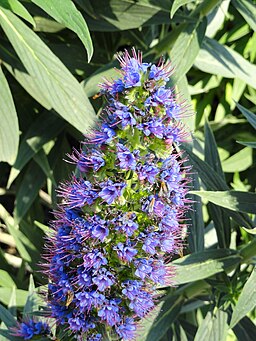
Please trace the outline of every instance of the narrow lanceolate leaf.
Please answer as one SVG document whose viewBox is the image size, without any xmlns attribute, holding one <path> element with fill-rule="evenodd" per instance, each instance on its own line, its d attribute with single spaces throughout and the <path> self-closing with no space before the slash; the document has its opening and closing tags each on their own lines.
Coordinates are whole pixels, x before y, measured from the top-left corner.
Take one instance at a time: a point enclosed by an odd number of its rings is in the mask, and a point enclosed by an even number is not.
<svg viewBox="0 0 256 341">
<path fill-rule="evenodd" d="M 255 32 L 256 30 L 256 10 L 255 1 L 253 2 L 249 0 L 232 0 L 232 2 L 233 6 L 237 9 L 244 18 L 246 21 Z"/>
<path fill-rule="evenodd" d="M 4 322 L 7 327 L 12 327 L 16 325 L 16 321 L 12 314 L 5 308 L 0 304 L 0 319 Z"/>
<path fill-rule="evenodd" d="M 172 19 L 177 10 L 182 6 L 192 2 L 195 0 L 174 0 L 172 6 L 170 14 L 171 19 Z"/>
<path fill-rule="evenodd" d="M 55 115 L 51 111 L 50 113 L 46 112 L 41 114 L 30 126 L 25 135 L 21 137 L 21 141 L 18 153 L 17 158 L 11 170 L 10 175 L 8 181 L 7 187 L 9 187 L 16 178 L 22 169 L 43 146 L 46 143 L 50 140 L 55 138 L 65 127 L 65 122 L 60 119 Z"/>
<path fill-rule="evenodd" d="M 212 219 L 217 233 L 219 245 L 221 247 L 229 247 L 230 241 L 231 229 L 230 218 L 223 209 L 210 203 L 208 206 L 209 212 Z M 225 177 L 222 168 L 217 146 L 214 135 L 207 121 L 206 120 L 204 129 L 205 137 L 205 161 L 210 165 L 212 169 L 216 171 L 225 182 Z"/>
<path fill-rule="evenodd" d="M 212 312 L 208 312 L 205 318 L 201 323 L 195 336 L 195 337 L 194 341 L 200 341 L 204 340 L 211 341 L 226 341 L 228 329 L 227 319 L 228 315 L 227 313 L 218 309 L 217 311 Z"/>
<path fill-rule="evenodd" d="M 252 142 L 242 141 L 235 141 L 238 143 L 251 148 L 255 149 L 256 147 L 256 142 Z"/>
<path fill-rule="evenodd" d="M 38 84 L 52 107 L 66 120 L 80 131 L 84 133 L 93 122 L 95 117 L 94 109 L 93 108 L 78 82 L 61 62 L 34 32 L 27 27 L 21 20 L 8 10 L 0 7 L 0 22 L 2 27 L 24 65 L 28 73 L 37 80 Z"/>
<path fill-rule="evenodd" d="M 10 10 L 24 19 L 35 27 L 35 22 L 33 18 L 24 6 L 17 0 L 2 0 L 0 5 Z"/>
<path fill-rule="evenodd" d="M 219 43 L 215 39 L 205 38 L 201 49 L 196 58 L 194 65 L 199 69 L 205 72 L 218 75 L 229 78 L 233 78 L 237 77 L 254 88 L 256 88 L 256 79 L 254 76 L 256 73 L 256 66 L 251 63 L 244 58 L 240 54 L 228 47 Z"/>
<path fill-rule="evenodd" d="M 231 328 L 235 326 L 240 320 L 256 306 L 256 291 L 255 287 L 256 279 L 256 269 L 254 268 L 241 293 L 238 300 L 233 312 L 232 317 L 230 324 Z"/>
<path fill-rule="evenodd" d="M 54 0 L 56 1 L 48 0 L 33 0 L 31 1 L 40 7 L 47 13 L 57 21 L 62 24 L 76 33 L 83 43 L 87 51 L 88 57 L 88 62 L 90 62 L 93 52 L 93 46 L 89 31 L 86 23 L 81 13 L 77 9 L 74 4 L 71 0 Z"/>
<path fill-rule="evenodd" d="M 241 113 L 244 115 L 247 120 L 254 128 L 255 130 L 256 128 L 256 115 L 238 103 L 236 104 Z"/>
<path fill-rule="evenodd" d="M 234 191 L 191 191 L 192 194 L 195 194 L 215 204 L 229 209 L 233 211 L 238 211 L 248 213 L 256 213 L 256 193 L 238 191 Z"/>
<path fill-rule="evenodd" d="M 253 163 L 253 157 L 251 148 L 247 147 L 241 150 L 222 162 L 222 166 L 225 173 L 227 173 L 240 172 L 245 170 L 250 167 Z"/>
<path fill-rule="evenodd" d="M 45 181 L 45 175 L 41 169 L 36 163 L 32 162 L 25 174 L 22 180 L 18 191 L 16 197 L 16 203 L 14 211 L 14 218 L 18 224 L 25 215 L 30 207 L 33 203 L 37 196 L 40 189 L 43 185 Z"/>
<path fill-rule="evenodd" d="M 187 25 L 183 31 L 179 35 L 170 53 L 170 58 L 175 68 L 174 78 L 177 82 L 184 74 L 186 74 L 193 64 L 196 57 L 199 52 L 205 33 L 207 22 L 206 18 L 194 24 L 195 23 Z"/>
<path fill-rule="evenodd" d="M 12 95 L 10 90 L 6 79 L 0 65 L 0 115 L 1 119 L 0 128 L 0 161 L 4 161 L 10 163 L 8 164 L 13 164 L 16 158 L 17 153 L 18 149 L 19 137 L 19 131 L 18 120 L 13 100 Z"/>
<path fill-rule="evenodd" d="M 175 266 L 175 282 L 178 284 L 182 284 L 207 278 L 212 276 L 217 273 L 222 272 L 226 268 L 235 265 L 239 263 L 241 259 L 239 255 L 234 251 L 227 249 L 219 249 L 217 250 L 207 250 L 189 255 L 174 261 L 175 262 L 170 263 Z"/>
</svg>

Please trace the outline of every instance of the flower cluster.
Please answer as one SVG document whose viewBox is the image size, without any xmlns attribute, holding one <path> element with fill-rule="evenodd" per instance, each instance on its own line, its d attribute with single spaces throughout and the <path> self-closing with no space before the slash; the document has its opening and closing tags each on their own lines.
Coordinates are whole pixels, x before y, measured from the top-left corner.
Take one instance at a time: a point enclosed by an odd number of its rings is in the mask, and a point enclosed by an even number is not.
<svg viewBox="0 0 256 341">
<path fill-rule="evenodd" d="M 28 340 L 41 339 L 50 335 L 50 328 L 48 324 L 44 322 L 38 321 L 33 320 L 35 319 L 29 318 L 28 319 L 23 321 L 23 322 L 17 324 L 16 328 L 12 328 L 12 335 L 22 339 L 24 340 Z"/>
<path fill-rule="evenodd" d="M 187 202 L 185 198 L 188 183 L 187 172 L 181 152 L 177 152 L 177 145 L 186 138 L 187 134 L 181 122 L 182 108 L 176 101 L 174 91 L 166 87 L 170 72 L 161 62 L 157 65 L 142 62 L 142 56 L 134 50 L 132 57 L 126 52 L 118 57 L 121 65 L 121 76 L 117 81 L 101 83 L 102 93 L 106 96 L 107 104 L 101 115 L 98 126 L 85 140 L 83 150 L 74 152 L 71 157 L 81 174 L 60 187 L 58 192 L 62 200 L 53 225 L 53 235 L 49 237 L 46 257 L 48 262 L 47 273 L 50 280 L 48 298 L 52 315 L 63 329 L 71 331 L 78 339 L 101 340 L 104 335 L 114 335 L 121 340 L 134 340 L 137 322 L 154 308 L 156 297 L 156 286 L 169 284 L 170 269 L 166 264 L 172 255 L 179 252 L 182 243 L 183 220 Z"/>
</svg>

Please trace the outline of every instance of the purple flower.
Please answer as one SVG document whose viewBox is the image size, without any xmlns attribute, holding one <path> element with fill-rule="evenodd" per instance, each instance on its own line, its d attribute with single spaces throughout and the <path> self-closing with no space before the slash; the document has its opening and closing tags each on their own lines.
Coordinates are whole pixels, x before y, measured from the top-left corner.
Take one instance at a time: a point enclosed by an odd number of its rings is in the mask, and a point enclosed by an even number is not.
<svg viewBox="0 0 256 341">
<path fill-rule="evenodd" d="M 117 197 L 121 196 L 124 188 L 125 188 L 126 184 L 124 183 L 114 183 L 111 181 L 106 182 L 108 183 L 102 183 L 101 186 L 103 188 L 98 194 L 101 198 L 105 200 L 108 204 L 112 204 Z"/>
<path fill-rule="evenodd" d="M 163 81 L 167 82 L 169 81 L 168 72 L 162 67 L 157 67 L 157 66 L 153 64 L 150 69 L 149 75 L 149 79 L 153 79 L 157 81 L 160 80 L 165 80 Z"/>
<path fill-rule="evenodd" d="M 146 165 L 141 165 L 137 167 L 138 177 L 140 181 L 146 180 L 150 182 L 152 185 L 155 181 L 155 178 L 158 173 L 159 173 L 159 169 L 155 166 L 148 164 L 144 164 Z"/>
<path fill-rule="evenodd" d="M 120 79 L 118 79 L 114 81 L 112 86 L 110 92 L 112 95 L 116 95 L 116 94 L 121 92 L 123 91 L 125 87 L 123 81 Z"/>
<path fill-rule="evenodd" d="M 136 264 L 137 270 L 135 271 L 135 275 L 143 280 L 144 280 L 146 276 L 149 277 L 152 271 L 151 261 L 150 261 L 146 259 L 140 259 L 142 260 L 135 261 L 135 266 Z"/>
<path fill-rule="evenodd" d="M 104 320 L 111 326 L 117 325 L 121 320 L 119 313 L 119 308 L 117 303 L 116 300 L 108 300 L 103 306 L 101 310 L 99 310 L 98 315 L 103 320 Z"/>
<path fill-rule="evenodd" d="M 117 156 L 120 162 L 119 164 L 120 168 L 127 170 L 131 169 L 134 170 L 135 170 L 136 166 L 136 160 L 134 154 L 129 151 L 129 149 L 128 149 L 121 144 L 117 144 L 117 149 L 118 151 Z"/>
<path fill-rule="evenodd" d="M 137 250 L 129 246 L 127 246 L 123 245 L 125 244 L 119 243 L 113 249 L 117 251 L 118 257 L 124 261 L 130 262 L 132 261 L 134 257 L 138 252 Z"/>
<path fill-rule="evenodd" d="M 101 268 L 100 270 L 95 277 L 92 278 L 93 283 L 97 285 L 99 291 L 104 292 L 105 289 L 113 285 L 115 281 L 114 278 L 113 274 L 109 271 L 108 272 L 105 268 Z"/>
<path fill-rule="evenodd" d="M 114 130 L 106 123 L 103 123 L 100 131 L 96 131 L 95 134 L 96 135 L 91 138 L 92 143 L 99 144 L 109 144 L 112 140 L 113 138 L 116 134 Z"/>
<path fill-rule="evenodd" d="M 132 114 L 128 111 L 128 108 L 124 106 L 125 107 L 121 110 L 117 110 L 115 111 L 115 115 L 120 119 L 121 123 L 121 125 L 123 129 L 128 125 L 134 126 L 136 123 L 136 121 Z"/>
<path fill-rule="evenodd" d="M 12 329 L 11 331 L 13 335 L 24 339 L 25 340 L 29 340 L 33 338 L 35 336 L 39 336 L 43 337 L 49 335 L 50 335 L 50 328 L 48 324 L 44 322 L 38 321 L 38 322 L 33 319 L 29 318 L 28 319 L 23 321 L 23 322 L 17 324 L 17 326 L 13 328 Z"/>
<path fill-rule="evenodd" d="M 124 340 L 131 340 L 134 338 L 135 334 L 136 327 L 134 321 L 135 320 L 131 318 L 127 318 L 123 324 L 119 325 L 116 329 L 119 336 Z"/>
</svg>

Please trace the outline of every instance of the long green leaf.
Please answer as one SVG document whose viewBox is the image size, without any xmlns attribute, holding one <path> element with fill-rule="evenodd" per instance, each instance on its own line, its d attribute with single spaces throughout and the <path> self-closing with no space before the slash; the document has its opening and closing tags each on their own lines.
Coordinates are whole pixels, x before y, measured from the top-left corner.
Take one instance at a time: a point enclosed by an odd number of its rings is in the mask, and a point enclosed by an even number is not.
<svg viewBox="0 0 256 341">
<path fill-rule="evenodd" d="M 229 215 L 227 215 L 225 211 L 218 207 L 211 204 L 209 204 L 208 209 L 214 224 L 217 234 L 219 245 L 221 247 L 229 247 L 230 242 L 231 228 Z M 204 130 L 205 136 L 205 161 L 219 174 L 221 178 L 225 181 L 225 177 L 222 168 L 217 146 L 213 133 L 206 119 Z"/>
<path fill-rule="evenodd" d="M 184 30 L 180 33 L 172 48 L 170 52 L 170 58 L 175 68 L 174 78 L 177 82 L 184 74 L 186 74 L 193 64 L 196 57 L 199 52 L 204 36 L 206 28 L 207 23 L 206 18 L 194 24 L 190 24 L 186 26 Z"/>
<path fill-rule="evenodd" d="M 172 19 L 177 10 L 182 6 L 192 2 L 195 0 L 174 0 L 172 6 L 170 14 L 171 19 Z"/>
<path fill-rule="evenodd" d="M 33 18 L 24 6 L 17 0 L 1 0 L 0 5 L 8 9 L 9 9 L 24 19 L 35 27 L 35 22 Z"/>
<path fill-rule="evenodd" d="M 204 340 L 211 341 L 226 341 L 228 329 L 227 319 L 229 314 L 219 309 L 213 313 L 209 311 L 206 316 L 205 318 L 200 325 L 196 334 L 195 337 L 194 341 L 200 341 Z"/>
<path fill-rule="evenodd" d="M 253 74 L 256 74 L 256 66 L 251 63 L 245 59 L 238 53 L 225 45 L 221 45 L 220 43 L 213 39 L 205 38 L 200 51 L 198 54 L 194 64 L 199 69 L 205 72 L 212 74 L 216 74 L 224 77 L 231 78 L 239 78 L 254 88 L 256 88 L 256 79 Z"/>
<path fill-rule="evenodd" d="M 16 285 L 9 273 L 7 271 L 0 269 L 0 286 L 12 288 L 16 286 Z"/>
<path fill-rule="evenodd" d="M 16 321 L 13 315 L 5 308 L 0 304 L 0 319 L 4 322 L 7 327 L 12 327 L 16 325 Z"/>
<path fill-rule="evenodd" d="M 255 288 L 256 278 L 256 271 L 255 267 L 250 276 L 245 284 L 243 289 L 240 295 L 236 305 L 233 312 L 232 317 L 230 324 L 231 328 L 232 328 L 256 306 L 256 292 Z"/>
<path fill-rule="evenodd" d="M 0 65 L 0 86 L 1 90 L 0 95 L 0 115 L 1 119 L 0 130 L 0 161 L 5 161 L 9 163 L 9 164 L 13 164 L 15 160 L 18 151 L 19 135 L 19 131 L 18 120 L 10 89 L 9 88 L 7 81 L 2 70 Z"/>
<path fill-rule="evenodd" d="M 249 168 L 253 163 L 253 157 L 251 148 L 247 147 L 246 147 L 222 162 L 223 170 L 227 173 L 240 172 L 245 170 Z"/>
<path fill-rule="evenodd" d="M 65 127 L 65 122 L 61 120 L 54 114 L 45 112 L 38 117 L 31 125 L 25 134 L 24 137 L 22 136 L 17 158 L 11 170 L 8 181 L 7 187 L 9 187 L 18 175 L 23 168 L 43 146 L 46 143 L 50 140 L 55 138 Z"/>
<path fill-rule="evenodd" d="M 175 268 L 175 282 L 178 284 L 182 284 L 207 278 L 212 276 L 217 273 L 222 272 L 226 268 L 238 264 L 242 258 L 236 252 L 228 249 L 219 249 L 217 250 L 206 250 L 202 252 L 192 254 L 176 260 L 171 263 Z"/>
<path fill-rule="evenodd" d="M 256 193 L 237 191 L 192 191 L 190 192 L 215 204 L 229 209 L 233 211 L 236 211 L 248 213 L 256 213 Z"/>
<path fill-rule="evenodd" d="M 87 51 L 88 57 L 88 61 L 89 63 L 93 54 L 93 46 L 89 31 L 86 23 L 81 13 L 77 9 L 74 4 L 71 0 L 54 0 L 56 1 L 48 0 L 33 0 L 31 1 L 40 7 L 47 13 L 57 21 L 62 24 L 76 33 L 83 43 Z"/>
<path fill-rule="evenodd" d="M 248 0 L 232 0 L 232 2 L 233 6 L 237 9 L 244 18 L 246 21 L 255 32 L 256 30 L 256 9 L 255 2 L 253 3 L 252 1 Z"/>
<path fill-rule="evenodd" d="M 32 162 L 26 172 L 20 184 L 16 197 L 16 204 L 14 209 L 14 213 L 15 223 L 19 223 L 21 220 L 23 218 L 38 195 L 40 189 L 43 185 L 45 181 L 45 174 L 38 165 L 34 162 Z"/>
<path fill-rule="evenodd" d="M 237 106 L 240 111 L 245 117 L 250 124 L 254 127 L 255 130 L 256 128 L 256 115 L 254 114 L 250 111 L 238 103 L 236 103 Z"/>
<path fill-rule="evenodd" d="M 53 108 L 66 120 L 80 131 L 84 133 L 94 121 L 95 115 L 93 108 L 78 82 L 61 62 L 34 32 L 27 27 L 21 20 L 8 10 L 0 7 L 0 22 L 2 27 L 24 65 L 30 75 L 35 78 Z"/>
</svg>

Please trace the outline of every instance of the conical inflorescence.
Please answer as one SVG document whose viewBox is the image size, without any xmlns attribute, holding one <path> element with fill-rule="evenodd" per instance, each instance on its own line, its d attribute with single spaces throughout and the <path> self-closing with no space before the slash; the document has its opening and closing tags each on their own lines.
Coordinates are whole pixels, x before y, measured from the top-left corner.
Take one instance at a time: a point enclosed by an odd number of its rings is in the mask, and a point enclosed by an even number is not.
<svg viewBox="0 0 256 341">
<path fill-rule="evenodd" d="M 80 339 L 93 341 L 102 340 L 104 334 L 114 335 L 116 340 L 134 340 L 137 322 L 154 308 L 156 301 L 156 287 L 166 285 L 170 282 L 171 272 L 167 264 L 173 254 L 179 252 L 182 244 L 182 235 L 184 228 L 184 213 L 187 208 L 185 196 L 188 184 L 187 172 L 181 152 L 177 152 L 177 145 L 187 137 L 181 119 L 184 109 L 176 102 L 173 90 L 166 87 L 171 72 L 161 62 L 157 65 L 142 62 L 142 56 L 134 50 L 131 57 L 127 51 L 118 57 L 121 65 L 120 78 L 112 82 L 107 81 L 101 85 L 102 93 L 106 98 L 107 104 L 103 110 L 96 129 L 85 140 L 83 150 L 74 152 L 71 156 L 80 172 L 79 176 L 73 176 L 72 180 L 60 186 L 58 193 L 63 198 L 55 217 L 52 234 L 48 239 L 46 257 L 48 262 L 47 272 L 50 282 L 48 286 L 48 297 L 50 310 L 58 325 Z"/>
</svg>

